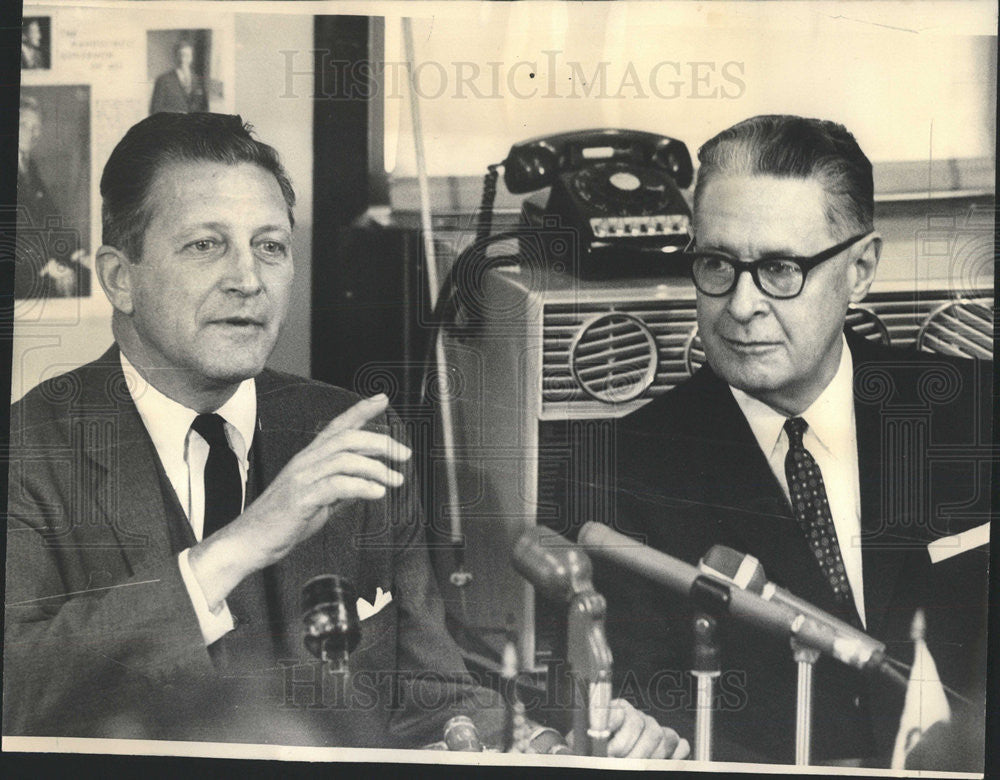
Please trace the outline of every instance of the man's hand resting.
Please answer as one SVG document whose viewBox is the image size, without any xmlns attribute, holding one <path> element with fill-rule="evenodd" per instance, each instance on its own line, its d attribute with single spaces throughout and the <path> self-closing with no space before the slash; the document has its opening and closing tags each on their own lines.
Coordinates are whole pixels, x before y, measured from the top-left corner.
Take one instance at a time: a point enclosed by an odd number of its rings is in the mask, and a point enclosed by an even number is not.
<svg viewBox="0 0 1000 780">
<path fill-rule="evenodd" d="M 264 492 L 234 521 L 191 548 L 188 562 L 211 608 L 215 608 L 246 576 L 284 558 L 295 546 L 321 529 L 338 503 L 355 499 L 377 500 L 384 496 L 388 487 L 399 487 L 405 478 L 381 460 L 403 462 L 411 457 L 411 449 L 387 435 L 361 429 L 372 419 L 384 413 L 388 404 L 387 396 L 380 394 L 359 402 L 330 422 L 309 445 L 294 456 Z"/>
<path fill-rule="evenodd" d="M 639 712 L 628 702 L 622 699 L 615 699 L 611 702 L 608 726 L 612 735 L 608 745 L 608 757 L 615 757 L 665 759 L 686 759 L 690 753 L 690 746 L 687 740 L 683 739 L 672 729 L 660 726 L 653 717 Z M 572 746 L 572 731 L 568 736 L 568 742 Z"/>
</svg>

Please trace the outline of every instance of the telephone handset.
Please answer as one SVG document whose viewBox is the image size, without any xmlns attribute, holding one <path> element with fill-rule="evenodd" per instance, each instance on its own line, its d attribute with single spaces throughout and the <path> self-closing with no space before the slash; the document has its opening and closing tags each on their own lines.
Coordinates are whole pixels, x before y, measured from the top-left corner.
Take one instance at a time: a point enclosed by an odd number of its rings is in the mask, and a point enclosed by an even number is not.
<svg viewBox="0 0 1000 780">
<path fill-rule="evenodd" d="M 603 128 L 532 139 L 513 145 L 504 163 L 504 182 L 511 193 L 520 194 L 551 186 L 548 196 L 532 196 L 522 204 L 525 222 L 539 227 L 556 223 L 575 229 L 582 250 L 578 267 L 583 276 L 612 276 L 643 271 L 662 272 L 665 257 L 682 249 L 688 243 L 690 228 L 690 209 L 680 190 L 693 182 L 693 166 L 687 147 L 680 140 L 645 132 Z"/>
<path fill-rule="evenodd" d="M 690 155 L 684 143 L 675 139 L 646 132 L 615 129 L 601 129 L 570 132 L 552 136 L 529 139 L 512 146 L 505 161 L 504 182 L 511 194 L 529 193 L 553 184 L 557 175 L 607 161 L 632 163 L 661 169 L 669 175 L 680 189 L 689 187 L 693 178 L 693 168 Z"/>
</svg>

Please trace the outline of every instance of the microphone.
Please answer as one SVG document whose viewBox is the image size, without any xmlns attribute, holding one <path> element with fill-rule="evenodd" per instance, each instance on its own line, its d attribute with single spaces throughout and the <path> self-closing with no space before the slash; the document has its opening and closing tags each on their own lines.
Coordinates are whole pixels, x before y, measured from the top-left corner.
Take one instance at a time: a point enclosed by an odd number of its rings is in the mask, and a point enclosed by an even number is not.
<svg viewBox="0 0 1000 780">
<path fill-rule="evenodd" d="M 535 526 L 527 531 L 520 537 L 513 550 L 513 563 L 516 570 L 549 598 L 556 601 L 569 602 L 577 595 L 592 590 L 592 566 L 588 557 L 579 547 L 552 530 L 543 526 Z"/>
<path fill-rule="evenodd" d="M 699 564 L 701 571 L 733 584 L 742 589 L 761 596 L 767 601 L 786 606 L 798 613 L 826 627 L 834 634 L 833 656 L 847 665 L 860 669 L 880 669 L 885 659 L 885 645 L 847 623 L 835 617 L 767 580 L 762 565 L 755 557 L 722 545 L 715 545 L 704 555 Z"/>
<path fill-rule="evenodd" d="M 572 755 L 570 748 L 561 734 L 557 730 L 550 727 L 539 726 L 527 737 L 527 753 L 546 755 Z"/>
<path fill-rule="evenodd" d="M 304 644 L 311 654 L 329 664 L 331 671 L 345 674 L 349 672 L 348 657 L 360 641 L 360 623 L 357 611 L 357 597 L 355 588 L 349 581 L 337 575 L 321 575 L 308 580 L 302 588 L 301 604 L 305 629 Z"/>
<path fill-rule="evenodd" d="M 446 722 L 444 729 L 444 742 L 449 751 L 474 752 L 483 752 L 484 748 L 479 736 L 477 727 L 467 715 L 459 715 L 453 717 Z"/>
<path fill-rule="evenodd" d="M 591 521 L 583 524 L 578 537 L 579 543 L 584 549 L 609 561 L 646 577 L 685 598 L 711 598 L 710 609 L 722 609 L 735 618 L 781 638 L 794 638 L 806 645 L 846 662 L 855 656 L 844 653 L 836 643 L 837 636 L 830 627 L 781 603 L 766 600 L 760 596 L 699 571 L 696 567 L 653 549 L 600 523 Z"/>
<path fill-rule="evenodd" d="M 589 558 L 581 548 L 550 529 L 535 525 L 518 539 L 512 554 L 515 569 L 545 595 L 569 605 L 567 636 L 567 659 L 574 676 L 574 740 L 576 750 L 586 749 L 586 754 L 605 757 L 610 733 L 608 726 L 611 696 L 611 652 L 606 639 L 604 625 L 606 602 L 594 589 L 592 581 L 592 566 Z"/>
</svg>

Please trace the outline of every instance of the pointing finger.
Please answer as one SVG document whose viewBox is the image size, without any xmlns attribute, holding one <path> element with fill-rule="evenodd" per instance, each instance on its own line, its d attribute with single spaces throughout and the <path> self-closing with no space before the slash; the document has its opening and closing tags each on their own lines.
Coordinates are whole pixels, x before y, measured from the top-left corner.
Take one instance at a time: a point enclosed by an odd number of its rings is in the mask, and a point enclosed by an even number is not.
<svg viewBox="0 0 1000 780">
<path fill-rule="evenodd" d="M 361 428 L 372 419 L 384 412 L 388 405 L 388 399 L 385 394 L 381 393 L 358 402 L 332 420 L 320 433 L 318 438 L 324 439 L 331 437 L 348 430 Z"/>
<path fill-rule="evenodd" d="M 307 467 L 313 464 L 327 460 L 341 453 L 351 453 L 400 462 L 408 461 L 412 455 L 412 450 L 406 445 L 384 434 L 363 430 L 350 430 L 337 435 L 315 440 L 301 455 L 298 459 L 300 466 Z"/>
</svg>

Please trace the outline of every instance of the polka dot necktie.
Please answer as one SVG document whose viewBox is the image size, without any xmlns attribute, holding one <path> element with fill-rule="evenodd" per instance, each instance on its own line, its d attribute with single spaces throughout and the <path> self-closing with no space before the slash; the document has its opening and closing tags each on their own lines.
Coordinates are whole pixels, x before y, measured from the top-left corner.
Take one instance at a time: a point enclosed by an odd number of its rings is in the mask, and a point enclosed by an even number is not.
<svg viewBox="0 0 1000 780">
<path fill-rule="evenodd" d="M 789 440 L 789 449 L 785 459 L 785 471 L 794 515 L 806 537 L 824 576 L 830 585 L 839 604 L 853 603 L 853 596 L 841 554 L 821 472 L 813 457 L 803 445 L 803 435 L 808 426 L 803 418 L 788 418 L 783 426 Z"/>
<path fill-rule="evenodd" d="M 203 538 L 207 538 L 240 514 L 242 502 L 242 484 L 237 457 L 230 447 L 225 431 L 223 418 L 217 414 L 199 414 L 191 425 L 192 429 L 202 436 L 210 446 L 204 472 L 204 513 Z"/>
</svg>

